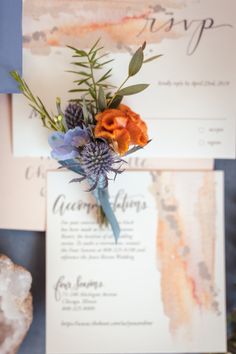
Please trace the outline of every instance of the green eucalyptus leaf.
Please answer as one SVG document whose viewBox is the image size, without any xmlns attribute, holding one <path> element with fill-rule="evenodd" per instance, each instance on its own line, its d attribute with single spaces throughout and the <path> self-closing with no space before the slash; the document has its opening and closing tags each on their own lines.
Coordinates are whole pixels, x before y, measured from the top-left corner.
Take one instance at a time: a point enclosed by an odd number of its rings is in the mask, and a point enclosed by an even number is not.
<svg viewBox="0 0 236 354">
<path fill-rule="evenodd" d="M 129 76 L 133 76 L 137 74 L 141 68 L 143 63 L 144 56 L 142 47 L 140 47 L 134 54 L 131 59 L 129 65 L 129 67 L 128 72 Z"/>
<path fill-rule="evenodd" d="M 104 111 L 107 107 L 106 99 L 105 94 L 105 93 L 102 86 L 99 86 L 98 97 L 98 107 L 100 111 Z"/>
<path fill-rule="evenodd" d="M 147 63 L 157 59 L 163 56 L 161 53 L 160 55 L 156 55 L 152 57 L 148 58 L 143 61 L 143 63 Z"/>
<path fill-rule="evenodd" d="M 147 84 L 135 84 L 137 85 L 132 85 L 124 88 L 117 92 L 117 95 L 123 96 L 136 94 L 146 89 L 149 85 Z"/>
<path fill-rule="evenodd" d="M 120 104 L 123 98 L 123 96 L 121 95 L 116 95 L 115 97 L 109 106 L 109 108 L 117 108 Z"/>
</svg>

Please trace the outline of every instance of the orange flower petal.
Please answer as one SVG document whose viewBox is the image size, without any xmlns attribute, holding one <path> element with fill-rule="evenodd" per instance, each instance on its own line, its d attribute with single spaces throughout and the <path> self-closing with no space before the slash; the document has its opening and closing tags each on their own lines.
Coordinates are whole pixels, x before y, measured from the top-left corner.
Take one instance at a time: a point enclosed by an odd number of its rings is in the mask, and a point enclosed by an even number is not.
<svg viewBox="0 0 236 354">
<path fill-rule="evenodd" d="M 97 122 L 98 121 L 102 118 L 103 114 L 103 112 L 99 112 L 101 113 L 96 114 L 95 119 L 96 117 Z"/>
<path fill-rule="evenodd" d="M 142 147 L 146 145 L 148 141 L 148 136 L 147 134 L 142 132 L 139 137 L 137 141 L 137 145 L 141 146 Z"/>
<path fill-rule="evenodd" d="M 119 109 L 108 109 L 104 110 L 105 111 L 98 113 L 95 117 L 97 121 L 98 119 L 98 121 L 105 117 L 112 116 L 114 117 L 119 116 L 124 116 L 125 118 L 125 113 L 120 111 Z"/>
<path fill-rule="evenodd" d="M 147 126 L 145 122 L 141 120 L 140 121 L 138 124 L 138 125 L 143 132 L 146 133 L 147 133 Z"/>
<path fill-rule="evenodd" d="M 97 138 L 101 138 L 113 140 L 115 138 L 114 134 L 111 133 L 107 131 L 100 131 L 102 132 L 98 132 L 96 133 L 95 131 L 95 137 Z"/>
<path fill-rule="evenodd" d="M 120 104 L 118 108 L 119 110 L 125 113 L 129 112 L 133 112 L 132 111 L 127 105 L 121 104 Z"/>
<path fill-rule="evenodd" d="M 110 139 L 114 139 L 115 137 L 115 135 L 111 132 L 109 132 L 103 128 L 100 122 L 96 125 L 95 130 L 95 137 L 100 138 Z"/>
<path fill-rule="evenodd" d="M 104 116 L 100 121 L 102 126 L 106 129 L 110 131 L 114 131 L 113 130 L 118 128 L 118 123 L 117 125 L 116 118 L 114 116 L 108 115 L 106 116 Z"/>
<path fill-rule="evenodd" d="M 145 137 L 146 135 L 139 126 L 132 121 L 130 120 L 127 125 L 127 129 L 129 133 L 131 141 L 131 144 L 138 145 L 142 146 L 146 144 L 146 140 Z"/>
<path fill-rule="evenodd" d="M 127 123 L 128 119 L 127 117 L 123 117 L 117 116 L 119 117 L 116 117 L 117 126 L 120 128 L 125 128 Z"/>
<path fill-rule="evenodd" d="M 141 120 L 140 116 L 136 113 L 131 110 L 128 106 L 121 104 L 120 103 L 119 108 L 120 110 L 125 113 L 127 117 L 131 119 L 132 121 L 137 122 Z"/>
<path fill-rule="evenodd" d="M 118 145 L 117 146 L 117 150 L 121 155 L 125 154 L 128 150 L 130 145 L 136 145 L 143 146 L 147 143 L 148 139 L 147 132 L 147 126 L 146 124 L 137 113 L 133 112 L 127 105 L 120 104 L 118 109 L 108 109 L 96 115 L 97 123 L 95 129 L 95 136 L 99 138 L 103 138 L 108 139 L 113 141 L 114 146 Z"/>
<path fill-rule="evenodd" d="M 116 130 L 115 133 L 116 139 L 118 146 L 118 150 L 120 154 L 121 155 L 125 154 L 128 150 L 130 142 L 130 137 L 129 132 L 125 129 L 121 129 L 123 130 Z"/>
</svg>

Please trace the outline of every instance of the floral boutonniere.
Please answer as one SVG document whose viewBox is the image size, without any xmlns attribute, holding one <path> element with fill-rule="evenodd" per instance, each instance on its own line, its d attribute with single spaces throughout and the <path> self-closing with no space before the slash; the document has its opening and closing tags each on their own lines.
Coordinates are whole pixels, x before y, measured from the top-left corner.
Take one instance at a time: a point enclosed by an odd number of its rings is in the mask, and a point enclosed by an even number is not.
<svg viewBox="0 0 236 354">
<path fill-rule="evenodd" d="M 112 69 L 104 70 L 106 65 L 113 61 L 106 58 L 108 54 L 104 52 L 99 40 L 87 51 L 78 49 L 73 47 L 69 47 L 73 52 L 75 71 L 69 71 L 76 76 L 75 82 L 77 87 L 69 91 L 78 94 L 78 98 L 72 99 L 63 111 L 60 98 L 56 99 L 57 114 L 50 114 L 40 98 L 34 95 L 24 80 L 14 70 L 11 74 L 18 83 L 20 90 L 29 101 L 30 106 L 38 113 L 44 126 L 53 131 L 49 137 L 49 144 L 52 150 L 50 155 L 58 161 L 60 165 L 77 173 L 79 177 L 75 178 L 70 182 L 80 182 L 87 179 L 89 187 L 88 191 L 92 192 L 99 207 L 100 223 L 110 222 L 116 242 L 120 233 L 120 228 L 109 202 L 108 181 L 124 171 L 124 157 L 147 145 L 149 141 L 147 127 L 143 119 L 128 106 L 122 103 L 124 96 L 136 94 L 147 88 L 149 84 L 138 84 L 126 87 L 126 82 L 140 71 L 142 65 L 160 57 L 160 54 L 145 60 L 144 55 L 145 43 L 135 52 L 129 63 L 127 76 L 119 88 L 116 88 L 107 81 L 111 76 Z M 99 71 L 103 73 L 98 76 Z"/>
</svg>

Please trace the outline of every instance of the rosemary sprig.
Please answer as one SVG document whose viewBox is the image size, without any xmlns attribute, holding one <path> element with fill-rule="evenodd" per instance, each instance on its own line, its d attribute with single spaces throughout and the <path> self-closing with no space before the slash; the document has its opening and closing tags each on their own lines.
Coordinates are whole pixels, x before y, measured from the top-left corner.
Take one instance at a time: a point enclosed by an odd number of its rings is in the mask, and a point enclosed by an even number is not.
<svg viewBox="0 0 236 354">
<path fill-rule="evenodd" d="M 77 84 L 78 88 L 70 90 L 69 92 L 74 93 L 82 93 L 85 97 L 86 104 L 93 107 L 93 108 L 97 113 L 99 110 L 99 89 L 105 92 L 115 86 L 113 86 L 105 81 L 110 78 L 112 69 L 108 69 L 101 77 L 96 80 L 95 75 L 95 71 L 103 69 L 107 64 L 113 61 L 113 59 L 105 59 L 110 53 L 106 53 L 100 54 L 104 46 L 99 46 L 100 39 L 98 39 L 89 51 L 82 50 L 69 46 L 68 47 L 74 51 L 73 57 L 78 59 L 77 61 L 70 63 L 78 67 L 84 68 L 82 70 L 76 71 L 68 71 L 79 76 L 79 78 L 73 82 Z M 75 99 L 72 101 L 77 101 L 81 104 L 82 100 L 80 97 L 79 99 Z"/>
</svg>

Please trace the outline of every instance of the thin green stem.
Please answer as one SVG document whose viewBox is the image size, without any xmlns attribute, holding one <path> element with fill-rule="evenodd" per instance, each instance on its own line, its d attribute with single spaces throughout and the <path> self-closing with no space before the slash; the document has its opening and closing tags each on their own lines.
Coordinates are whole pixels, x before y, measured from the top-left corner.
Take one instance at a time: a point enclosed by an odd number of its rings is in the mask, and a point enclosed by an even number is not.
<svg viewBox="0 0 236 354">
<path fill-rule="evenodd" d="M 19 87 L 25 97 L 30 101 L 30 105 L 40 116 L 43 124 L 46 128 L 51 129 L 65 131 L 64 125 L 63 125 L 62 121 L 57 120 L 56 116 L 56 120 L 49 114 L 45 106 L 39 97 L 35 97 L 29 87 L 26 83 L 20 76 L 17 72 L 12 72 L 11 74 L 14 79 L 19 83 Z"/>
<path fill-rule="evenodd" d="M 87 55 L 90 67 L 91 75 L 92 82 L 94 90 L 95 95 L 95 99 L 96 109 L 98 112 L 98 101 L 96 82 L 94 77 L 93 64 L 90 58 L 89 54 Z"/>
<path fill-rule="evenodd" d="M 124 81 L 122 83 L 114 94 L 109 102 L 108 107 L 110 107 L 112 103 L 117 95 L 117 94 L 125 84 L 128 80 L 130 78 L 129 74 Z"/>
</svg>

